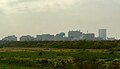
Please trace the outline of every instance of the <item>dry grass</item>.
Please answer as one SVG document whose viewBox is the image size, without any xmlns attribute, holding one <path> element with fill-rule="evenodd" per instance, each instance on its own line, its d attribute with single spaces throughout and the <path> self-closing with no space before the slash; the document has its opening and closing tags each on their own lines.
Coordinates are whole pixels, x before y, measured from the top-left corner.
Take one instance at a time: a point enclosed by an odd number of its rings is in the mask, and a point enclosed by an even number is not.
<svg viewBox="0 0 120 69">
<path fill-rule="evenodd" d="M 4 48 L 0 48 L 0 52 L 13 52 L 26 51 L 59 51 L 57 52 L 62 51 L 67 52 L 72 51 L 83 50 L 81 49 L 66 49 L 60 48 L 62 49 L 58 48 L 60 49 L 56 48 L 19 48 L 11 47 L 8 47 Z M 87 51 L 94 52 L 104 52 L 108 50 L 106 49 L 86 49 Z"/>
<path fill-rule="evenodd" d="M 64 49 L 60 48 L 62 49 L 54 48 L 21 48 L 9 47 L 11 48 L 8 47 L 6 48 L 0 48 L 0 52 L 11 52 L 24 51 L 75 51 L 79 49 Z"/>
</svg>

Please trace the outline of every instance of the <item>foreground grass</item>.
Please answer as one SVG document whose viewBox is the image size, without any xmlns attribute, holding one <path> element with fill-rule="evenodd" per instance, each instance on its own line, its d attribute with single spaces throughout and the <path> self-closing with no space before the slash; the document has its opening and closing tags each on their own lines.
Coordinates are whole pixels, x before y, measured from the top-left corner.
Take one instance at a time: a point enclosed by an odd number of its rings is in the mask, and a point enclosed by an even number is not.
<svg viewBox="0 0 120 69">
<path fill-rule="evenodd" d="M 15 65 L 12 65 L 0 63 L 0 69 L 34 69 L 30 67 L 19 66 Z"/>
<path fill-rule="evenodd" d="M 118 68 L 116 68 L 115 69 L 120 68 L 119 65 L 120 67 L 120 54 L 117 50 L 117 52 L 107 51 L 100 51 L 94 50 L 97 52 L 92 52 L 94 51 L 79 49 L 81 50 L 76 49 L 78 50 L 73 50 L 69 49 L 63 50 L 59 49 L 55 50 L 47 49 L 49 50 L 41 50 L 35 49 L 37 50 L 29 49 L 30 50 L 24 49 L 16 49 L 16 51 L 11 51 L 11 49 L 10 48 L 5 51 L 0 52 L 0 69 L 19 69 L 17 68 L 22 69 L 36 69 L 34 68 L 43 69 L 41 68 L 52 69 L 79 69 L 83 68 L 82 69 L 87 66 L 89 68 L 84 68 L 87 69 L 99 69 L 97 68 L 101 69 L 105 69 L 110 68 L 108 69 L 112 68 L 112 64 L 113 65 L 113 69 L 115 68 L 114 67 L 114 66 Z"/>
</svg>

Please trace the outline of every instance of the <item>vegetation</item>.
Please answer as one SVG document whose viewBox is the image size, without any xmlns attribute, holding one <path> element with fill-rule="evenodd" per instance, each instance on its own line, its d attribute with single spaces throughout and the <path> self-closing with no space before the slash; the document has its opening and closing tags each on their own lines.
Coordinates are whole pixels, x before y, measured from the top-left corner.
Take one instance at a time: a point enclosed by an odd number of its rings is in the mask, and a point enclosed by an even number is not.
<svg viewBox="0 0 120 69">
<path fill-rule="evenodd" d="M 118 47 L 120 47 L 120 41 L 87 41 L 83 40 L 85 41 L 43 41 L 35 42 L 37 41 L 25 42 L 18 42 L 20 41 L 16 42 L 4 42 L 4 44 L 1 44 L 0 47 L 17 47 L 22 48 L 20 47 L 27 48 L 36 48 L 34 47 L 41 48 L 61 48 L 76 49 L 108 49 Z"/>
<path fill-rule="evenodd" d="M 113 67 L 116 65 L 120 65 L 120 59 L 119 61 L 120 55 L 120 53 L 119 52 L 115 52 L 114 54 L 109 53 L 109 51 L 93 52 L 92 52 L 89 50 L 65 50 L 67 49 L 63 50 L 57 50 L 59 49 L 53 50 L 37 50 L 37 49 L 33 51 L 32 49 L 30 50 L 26 50 L 16 51 L 19 49 L 15 49 L 17 50 L 13 52 L 14 51 L 9 50 L 10 48 L 8 49 L 4 52 L 0 52 L 0 62 L 1 68 L 10 69 L 10 68 L 12 69 L 16 69 L 16 67 L 19 67 L 21 69 L 31 69 L 33 68 L 40 69 L 44 68 L 49 69 L 94 69 L 92 68 L 97 69 L 105 69 Z"/>
<path fill-rule="evenodd" d="M 62 41 L 58 42 L 54 41 L 49 41 L 51 42 L 7 42 L 3 44 L 0 45 L 0 69 L 120 69 L 120 41 L 74 41 L 72 42 L 68 41 L 64 42 Z"/>
</svg>

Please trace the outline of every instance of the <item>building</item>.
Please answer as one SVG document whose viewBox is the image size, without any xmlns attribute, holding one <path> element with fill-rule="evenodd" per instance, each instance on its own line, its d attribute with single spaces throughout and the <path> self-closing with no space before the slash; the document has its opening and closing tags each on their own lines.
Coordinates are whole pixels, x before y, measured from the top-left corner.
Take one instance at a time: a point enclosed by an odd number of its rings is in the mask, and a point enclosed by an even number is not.
<svg viewBox="0 0 120 69">
<path fill-rule="evenodd" d="M 65 33 L 63 32 L 59 32 L 61 33 L 56 34 L 56 36 L 63 38 L 65 37 Z"/>
<path fill-rule="evenodd" d="M 64 32 L 59 32 L 61 33 L 56 34 L 56 36 L 54 36 L 54 40 L 57 41 L 64 41 L 65 39 L 64 40 L 65 34 Z"/>
<path fill-rule="evenodd" d="M 114 41 L 112 40 L 116 40 L 115 37 L 108 37 L 107 40 Z"/>
<path fill-rule="evenodd" d="M 54 39 L 54 35 L 47 34 L 43 34 L 41 35 L 37 35 L 36 37 L 36 41 L 53 41 Z"/>
<path fill-rule="evenodd" d="M 35 41 L 42 41 L 42 35 L 36 35 Z"/>
<path fill-rule="evenodd" d="M 34 41 L 34 37 L 30 36 L 31 35 L 28 35 L 20 37 L 20 41 Z"/>
<path fill-rule="evenodd" d="M 106 40 L 107 38 L 107 32 L 106 34 L 107 30 L 105 29 L 99 29 L 99 38 L 103 38 L 101 39 Z"/>
<path fill-rule="evenodd" d="M 8 36 L 3 38 L 2 41 L 17 41 L 17 37 L 14 35 L 10 36 Z"/>
<path fill-rule="evenodd" d="M 80 39 L 82 36 L 82 32 L 78 31 L 70 31 L 69 30 L 68 35 L 69 40 L 73 40 L 72 41 L 76 40 L 80 40 Z"/>
<path fill-rule="evenodd" d="M 99 37 L 95 37 L 95 39 L 93 40 L 98 41 L 102 41 L 103 39 Z"/>
<path fill-rule="evenodd" d="M 93 33 L 86 33 L 88 34 L 83 34 L 81 38 L 81 40 L 94 40 L 95 38 L 95 34 Z"/>
</svg>

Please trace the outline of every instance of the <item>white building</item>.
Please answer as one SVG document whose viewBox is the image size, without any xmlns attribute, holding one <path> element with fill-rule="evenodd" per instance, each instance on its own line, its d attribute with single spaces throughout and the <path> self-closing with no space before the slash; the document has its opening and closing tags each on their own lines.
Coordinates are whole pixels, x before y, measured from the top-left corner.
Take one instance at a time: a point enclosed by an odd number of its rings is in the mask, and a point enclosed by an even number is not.
<svg viewBox="0 0 120 69">
<path fill-rule="evenodd" d="M 34 37 L 30 36 L 31 35 L 28 35 L 20 37 L 20 41 L 34 41 Z"/>
<path fill-rule="evenodd" d="M 2 41 L 17 41 L 17 37 L 14 35 L 10 36 L 8 36 L 3 38 Z"/>
<path fill-rule="evenodd" d="M 107 30 L 105 29 L 99 29 L 99 38 L 103 38 L 101 39 L 106 40 L 107 38 L 107 32 L 106 34 Z"/>
</svg>

